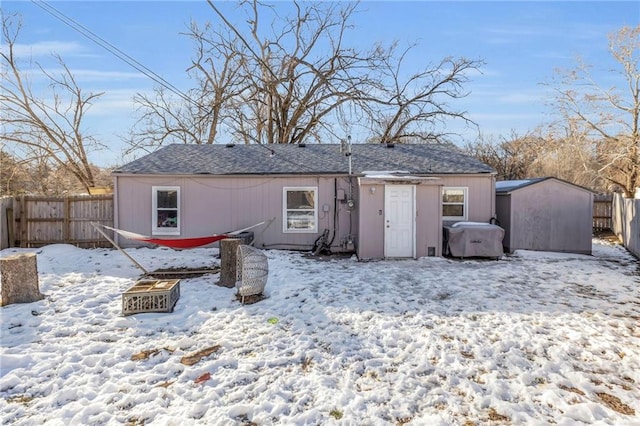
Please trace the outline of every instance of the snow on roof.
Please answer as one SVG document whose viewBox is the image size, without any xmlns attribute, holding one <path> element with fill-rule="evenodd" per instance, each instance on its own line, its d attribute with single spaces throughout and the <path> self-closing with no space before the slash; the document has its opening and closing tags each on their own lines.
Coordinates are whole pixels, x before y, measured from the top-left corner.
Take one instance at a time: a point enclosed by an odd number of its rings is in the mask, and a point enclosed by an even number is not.
<svg viewBox="0 0 640 426">
<path fill-rule="evenodd" d="M 496 182 L 496 192 L 505 193 L 542 181 L 549 178 L 533 178 L 531 179 L 514 180 L 510 180 L 500 181 Z"/>
<path fill-rule="evenodd" d="M 367 179 L 392 181 L 407 180 L 426 181 L 441 180 L 437 177 L 431 177 L 417 176 L 413 175 L 408 172 L 404 171 L 365 171 L 362 178 Z"/>
<path fill-rule="evenodd" d="M 496 181 L 496 193 L 506 194 L 519 189 L 544 181 L 551 180 L 565 184 L 581 190 L 593 193 L 591 189 L 583 187 L 559 178 L 553 177 L 539 177 L 535 178 L 515 180 Z"/>
</svg>

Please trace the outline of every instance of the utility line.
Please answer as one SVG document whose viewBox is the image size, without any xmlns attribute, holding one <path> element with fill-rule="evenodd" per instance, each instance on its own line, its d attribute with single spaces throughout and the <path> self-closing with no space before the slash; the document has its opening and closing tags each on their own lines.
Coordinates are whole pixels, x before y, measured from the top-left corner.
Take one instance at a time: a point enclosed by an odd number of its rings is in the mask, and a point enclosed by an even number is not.
<svg viewBox="0 0 640 426">
<path fill-rule="evenodd" d="M 44 1 L 31 0 L 31 2 L 52 16 L 70 27 L 123 61 L 155 82 L 159 84 L 180 97 L 184 100 L 200 108 L 205 108 L 165 79 L 118 48 L 73 19 L 69 17 L 54 7 Z"/>
<path fill-rule="evenodd" d="M 49 4 L 44 1 L 31 0 L 31 2 L 52 16 L 98 45 L 157 83 L 169 90 L 183 99 L 199 108 L 204 109 L 204 107 L 181 91 L 162 77 L 95 33 Z M 277 77 L 273 71 L 253 50 L 249 44 L 238 31 L 214 5 L 210 0 L 208 0 L 208 3 L 228 27 L 232 29 L 245 45 L 251 52 L 256 60 L 262 63 L 272 76 L 277 79 Z M 271 148 L 259 142 L 258 145 L 267 150 L 271 156 L 275 155 L 275 151 Z M 287 161 L 298 166 L 299 164 L 287 159 Z"/>
</svg>

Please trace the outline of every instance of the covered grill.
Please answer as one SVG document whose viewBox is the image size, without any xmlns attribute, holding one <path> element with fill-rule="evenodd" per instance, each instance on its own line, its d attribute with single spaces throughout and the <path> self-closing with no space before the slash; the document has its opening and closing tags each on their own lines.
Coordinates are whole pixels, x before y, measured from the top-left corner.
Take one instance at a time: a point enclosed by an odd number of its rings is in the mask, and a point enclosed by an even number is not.
<svg viewBox="0 0 640 426">
<path fill-rule="evenodd" d="M 451 226 L 444 227 L 444 254 L 462 258 L 469 257 L 493 257 L 498 259 L 504 255 L 504 252 L 502 243 L 505 233 L 504 229 L 499 226 L 491 224 L 471 222 L 459 222 Z"/>
</svg>

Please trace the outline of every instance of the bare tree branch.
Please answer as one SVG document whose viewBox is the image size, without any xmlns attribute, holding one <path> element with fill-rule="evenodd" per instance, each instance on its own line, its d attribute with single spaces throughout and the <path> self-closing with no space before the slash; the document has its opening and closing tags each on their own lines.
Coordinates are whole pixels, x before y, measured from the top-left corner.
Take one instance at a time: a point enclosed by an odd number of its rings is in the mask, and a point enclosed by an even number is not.
<svg viewBox="0 0 640 426">
<path fill-rule="evenodd" d="M 562 119 L 555 133 L 569 135 L 563 139 L 571 142 L 575 146 L 590 147 L 587 155 L 582 157 L 583 164 L 596 163 L 591 168 L 597 177 L 606 181 L 622 190 L 630 198 L 640 184 L 640 133 L 639 129 L 640 107 L 640 26 L 635 27 L 624 27 L 609 36 L 609 51 L 620 67 L 618 72 L 626 82 L 626 87 L 614 88 L 606 88 L 594 81 L 590 72 L 591 67 L 581 62 L 573 70 L 561 72 L 555 88 L 554 105 Z"/>
<path fill-rule="evenodd" d="M 88 153 L 101 147 L 93 137 L 84 134 L 82 128 L 83 117 L 94 101 L 100 97 L 103 93 L 92 93 L 86 94 L 82 91 L 70 70 L 58 56 L 54 57 L 63 70 L 58 77 L 40 67 L 40 72 L 49 79 L 52 98 L 51 102 L 40 99 L 33 94 L 29 82 L 20 68 L 14 50 L 21 27 L 21 22 L 17 21 L 15 16 L 5 15 L 2 21 L 2 32 L 5 45 L 0 54 L 3 70 L 3 77 L 0 81 L 0 104 L 2 111 L 0 118 L 3 129 L 3 138 L 7 143 L 22 146 L 31 152 L 41 156 L 38 160 L 45 163 L 52 163 L 70 172 L 87 191 L 95 185 L 94 171 L 88 159 Z"/>
<path fill-rule="evenodd" d="M 437 129 L 445 120 L 458 119 L 475 126 L 464 112 L 450 108 L 449 102 L 467 95 L 463 88 L 468 79 L 468 73 L 481 65 L 481 61 L 447 58 L 419 72 L 407 73 L 405 57 L 412 47 L 395 56 L 397 48 L 374 45 L 367 51 L 348 46 L 346 41 L 358 3 L 330 2 L 293 2 L 291 15 L 279 16 L 280 9 L 255 0 L 243 0 L 238 4 L 247 16 L 245 23 L 232 23 L 211 0 L 209 6 L 224 25 L 217 29 L 208 24 L 200 28 L 192 24 L 189 34 L 195 44 L 195 58 L 188 71 L 194 75 L 197 87 L 188 93 L 200 107 L 187 107 L 178 99 L 168 99 L 157 89 L 155 99 L 138 95 L 142 117 L 130 141 L 132 149 L 151 149 L 168 142 L 193 143 L 240 142 L 264 144 L 332 141 L 346 127 L 344 110 L 371 123 L 371 132 L 379 141 L 436 141 L 444 139 L 445 133 Z"/>
</svg>

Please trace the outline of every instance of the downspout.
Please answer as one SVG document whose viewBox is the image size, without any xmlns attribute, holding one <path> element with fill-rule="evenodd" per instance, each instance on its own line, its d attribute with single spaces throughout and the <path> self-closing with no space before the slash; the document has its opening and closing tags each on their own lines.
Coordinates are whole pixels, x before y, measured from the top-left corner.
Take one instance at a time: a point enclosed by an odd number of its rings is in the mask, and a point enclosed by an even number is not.
<svg viewBox="0 0 640 426">
<path fill-rule="evenodd" d="M 334 206 L 333 213 L 333 234 L 331 239 L 329 242 L 329 247 L 332 247 L 332 245 L 335 239 L 336 235 L 338 231 L 338 210 L 337 187 L 337 177 L 334 177 L 334 191 L 333 202 Z"/>
</svg>

